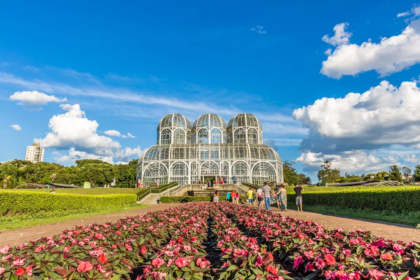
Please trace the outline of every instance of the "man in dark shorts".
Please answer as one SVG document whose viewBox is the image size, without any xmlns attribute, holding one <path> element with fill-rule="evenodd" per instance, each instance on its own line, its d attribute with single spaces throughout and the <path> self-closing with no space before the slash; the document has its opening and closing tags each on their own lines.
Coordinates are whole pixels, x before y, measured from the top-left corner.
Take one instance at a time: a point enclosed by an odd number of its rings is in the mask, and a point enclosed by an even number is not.
<svg viewBox="0 0 420 280">
<path fill-rule="evenodd" d="M 296 185 L 296 188 L 295 186 L 294 190 L 296 194 L 296 199 L 297 211 L 303 211 L 302 208 L 302 191 L 304 191 L 303 187 L 300 185 Z"/>
</svg>

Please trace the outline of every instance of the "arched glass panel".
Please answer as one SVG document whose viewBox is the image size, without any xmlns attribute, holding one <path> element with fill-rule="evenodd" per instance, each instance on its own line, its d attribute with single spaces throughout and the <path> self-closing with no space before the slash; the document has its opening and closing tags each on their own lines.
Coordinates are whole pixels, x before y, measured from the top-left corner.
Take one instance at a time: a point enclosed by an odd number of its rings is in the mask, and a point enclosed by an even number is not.
<svg viewBox="0 0 420 280">
<path fill-rule="evenodd" d="M 255 164 L 252 170 L 252 183 L 254 184 L 261 185 L 265 182 L 272 182 L 276 183 L 277 182 L 277 178 L 276 174 L 275 169 L 271 164 L 264 162 L 260 163 Z"/>
<path fill-rule="evenodd" d="M 184 131 L 181 129 L 176 129 L 174 132 L 174 139 L 173 144 L 184 144 L 186 143 L 185 138 L 185 131 Z"/>
<path fill-rule="evenodd" d="M 229 173 L 229 166 L 228 162 L 223 162 L 221 165 L 221 176 L 227 177 L 226 178 L 226 182 L 224 183 L 226 183 L 230 182 Z"/>
<path fill-rule="evenodd" d="M 201 129 L 199 132 L 198 137 L 199 135 L 199 143 L 201 144 L 205 144 L 209 143 L 209 138 L 207 129 Z"/>
<path fill-rule="evenodd" d="M 251 144 L 258 144 L 258 134 L 257 130 L 252 128 L 248 130 L 248 143 Z"/>
<path fill-rule="evenodd" d="M 194 184 L 198 184 L 199 178 L 199 166 L 197 162 L 192 162 L 191 165 L 191 183 Z"/>
<path fill-rule="evenodd" d="M 211 143 L 221 143 L 221 131 L 218 129 L 212 129 L 211 134 Z"/>
<path fill-rule="evenodd" d="M 241 128 L 239 129 L 237 129 L 234 134 L 234 143 L 246 143 L 246 137 L 245 130 Z"/>
<path fill-rule="evenodd" d="M 165 145 L 166 144 L 171 144 L 171 130 L 167 129 L 166 129 L 162 131 L 162 137 L 161 144 Z"/>
<path fill-rule="evenodd" d="M 188 183 L 188 167 L 185 163 L 179 162 L 172 164 L 171 173 L 171 181 L 175 181 L 178 182 L 179 185 L 182 186 Z"/>
<path fill-rule="evenodd" d="M 241 182 L 240 183 L 249 181 L 248 168 L 247 164 L 244 162 L 236 162 L 232 167 L 232 177 L 236 177 L 237 182 Z"/>
<path fill-rule="evenodd" d="M 205 162 L 201 167 L 201 175 L 204 176 L 215 176 L 219 175 L 219 168 L 217 164 L 213 162 Z"/>
<path fill-rule="evenodd" d="M 172 154 L 171 159 L 186 159 L 186 155 L 188 154 L 188 149 L 187 147 L 179 146 L 181 147 L 173 146 L 172 147 Z"/>
<path fill-rule="evenodd" d="M 144 185 L 148 187 L 152 184 L 160 185 L 167 184 L 168 182 L 168 175 L 167 170 L 163 164 L 157 163 L 152 163 L 154 164 L 150 164 L 145 168 L 143 178 Z"/>
</svg>

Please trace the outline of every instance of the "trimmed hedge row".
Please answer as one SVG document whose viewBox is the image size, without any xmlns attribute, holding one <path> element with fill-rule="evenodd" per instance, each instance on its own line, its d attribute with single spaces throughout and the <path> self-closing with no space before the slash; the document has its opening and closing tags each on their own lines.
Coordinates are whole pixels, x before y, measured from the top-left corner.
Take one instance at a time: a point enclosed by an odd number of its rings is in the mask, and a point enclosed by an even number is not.
<svg viewBox="0 0 420 280">
<path fill-rule="evenodd" d="M 186 196 L 172 197 L 164 196 L 160 198 L 160 202 L 165 203 L 173 203 L 192 202 L 200 202 L 202 201 L 209 202 L 213 201 L 213 197 L 205 196 L 199 197 L 201 196 Z M 219 196 L 219 202 L 226 201 L 228 197 L 224 196 Z M 246 196 L 241 196 L 238 201 L 242 203 L 246 202 Z"/>
<path fill-rule="evenodd" d="M 340 191 L 303 192 L 303 205 L 324 205 L 338 207 L 343 207 L 357 209 L 368 209 L 381 211 L 386 210 L 401 212 L 418 211 L 420 206 L 420 188 L 410 187 L 403 188 L 373 189 L 364 189 Z M 288 201 L 291 205 L 295 203 L 295 194 L 288 194 Z"/>
<path fill-rule="evenodd" d="M 137 196 L 134 194 L 122 194 L 100 195 L 84 195 L 49 193 L 43 193 L 27 191 L 23 192 L 0 191 L 0 216 L 18 214 L 33 214 L 41 211 L 50 212 L 48 211 L 66 210 L 89 209 L 102 209 L 110 207 L 127 205 L 136 203 Z"/>
</svg>

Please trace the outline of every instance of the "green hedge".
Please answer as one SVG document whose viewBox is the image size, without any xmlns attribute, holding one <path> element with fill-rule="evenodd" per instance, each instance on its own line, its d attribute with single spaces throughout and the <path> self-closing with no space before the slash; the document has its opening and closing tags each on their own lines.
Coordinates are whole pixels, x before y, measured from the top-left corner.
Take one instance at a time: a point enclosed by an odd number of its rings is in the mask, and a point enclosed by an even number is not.
<svg viewBox="0 0 420 280">
<path fill-rule="evenodd" d="M 20 192 L 0 191 L 0 216 L 19 214 L 31 214 L 38 213 L 42 211 L 49 212 L 49 211 L 66 210 L 89 209 L 102 209 L 110 207 L 127 205 L 136 203 L 137 196 L 134 194 L 123 194 L 101 195 L 80 195 L 70 194 L 48 193 L 33 192 L 29 191 Z"/>
<path fill-rule="evenodd" d="M 213 201 L 213 197 L 205 196 L 199 197 L 201 196 L 188 196 L 172 197 L 164 196 L 159 199 L 163 203 L 182 203 L 183 201 L 188 202 L 198 202 L 202 201 L 209 202 Z M 224 196 L 219 196 L 219 202 L 226 201 L 228 197 Z M 246 202 L 246 197 L 242 195 L 239 199 L 239 202 L 242 203 Z"/>
<path fill-rule="evenodd" d="M 420 188 L 408 187 L 403 188 L 373 189 L 363 189 L 339 191 L 329 191 L 307 192 L 302 192 L 303 200 L 303 205 L 323 205 L 339 207 L 343 207 L 357 209 L 368 209 L 381 211 L 386 210 L 401 212 L 418 211 L 420 206 Z M 288 200 L 289 204 L 295 204 L 295 194 L 288 194 Z"/>
</svg>

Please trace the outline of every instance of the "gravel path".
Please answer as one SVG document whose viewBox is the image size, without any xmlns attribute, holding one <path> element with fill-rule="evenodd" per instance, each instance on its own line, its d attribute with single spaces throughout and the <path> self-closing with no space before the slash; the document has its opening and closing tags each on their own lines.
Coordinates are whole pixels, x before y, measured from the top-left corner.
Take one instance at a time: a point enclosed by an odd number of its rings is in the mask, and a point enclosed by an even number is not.
<svg viewBox="0 0 420 280">
<path fill-rule="evenodd" d="M 0 233 L 0 249 L 7 245 L 11 246 L 18 245 L 24 242 L 47 236 L 53 236 L 62 232 L 63 230 L 71 228 L 76 225 L 86 225 L 94 223 L 102 224 L 108 221 L 114 222 L 123 217 L 139 215 L 152 211 L 157 211 L 162 210 L 179 205 L 180 204 L 158 204 L 154 205 L 150 205 L 149 207 L 136 209 L 127 211 L 95 216 L 88 217 L 56 223 L 37 226 L 26 228 L 7 231 Z"/>
<path fill-rule="evenodd" d="M 104 223 L 108 221 L 114 222 L 123 217 L 144 214 L 151 211 L 156 211 L 163 210 L 180 204 L 160 204 L 150 206 L 146 208 L 142 208 L 128 211 L 90 217 L 57 223 L 37 226 L 27 228 L 8 231 L 0 233 L 0 248 L 7 245 L 11 246 L 46 236 L 52 236 L 60 233 L 64 230 L 72 227 L 76 225 L 85 225 L 93 223 Z M 362 229 L 371 231 L 375 234 L 383 237 L 387 239 L 400 240 L 407 242 L 412 241 L 420 241 L 420 231 L 410 227 L 390 224 L 379 222 L 373 222 L 355 219 L 344 218 L 308 212 L 299 212 L 292 210 L 285 211 L 281 214 L 304 220 L 310 220 L 320 224 L 327 228 L 342 228 L 348 230 Z M 271 211 L 279 211 L 277 208 L 271 207 Z"/>
<path fill-rule="evenodd" d="M 289 210 L 286 212 L 280 212 L 284 215 L 303 220 L 310 220 L 323 225 L 324 227 L 329 229 L 340 228 L 347 230 L 351 230 L 362 229 L 367 231 L 371 231 L 378 236 L 384 237 L 386 239 L 399 240 L 407 242 L 414 241 L 420 242 L 420 231 L 412 227 L 381 222 L 376 222 L 357 219 L 353 219 L 321 214 L 308 212 L 299 212 L 295 210 Z M 280 211 L 276 208 L 271 207 L 270 211 Z"/>
</svg>

